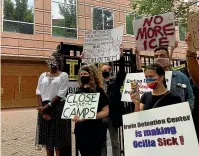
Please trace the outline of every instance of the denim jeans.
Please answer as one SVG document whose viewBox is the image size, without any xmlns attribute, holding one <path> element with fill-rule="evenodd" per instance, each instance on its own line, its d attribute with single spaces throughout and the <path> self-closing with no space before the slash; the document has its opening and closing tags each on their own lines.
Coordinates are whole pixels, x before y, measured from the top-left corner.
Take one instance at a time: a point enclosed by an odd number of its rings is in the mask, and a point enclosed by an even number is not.
<svg viewBox="0 0 199 156">
<path fill-rule="evenodd" d="M 105 125 L 108 130 L 109 130 L 112 147 L 112 150 L 113 156 L 120 156 L 120 146 L 119 142 L 118 129 L 117 127 L 114 127 L 110 118 L 111 117 L 107 117 L 103 119 L 104 127 Z M 101 156 L 107 156 L 107 137 L 105 137 L 102 147 L 101 154 Z"/>
</svg>

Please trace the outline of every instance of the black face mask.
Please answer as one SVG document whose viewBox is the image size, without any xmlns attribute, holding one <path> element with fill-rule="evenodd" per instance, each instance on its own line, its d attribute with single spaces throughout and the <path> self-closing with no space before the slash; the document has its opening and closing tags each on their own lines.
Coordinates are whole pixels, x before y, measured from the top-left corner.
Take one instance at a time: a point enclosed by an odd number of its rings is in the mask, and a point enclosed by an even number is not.
<svg viewBox="0 0 199 156">
<path fill-rule="evenodd" d="M 81 76 L 81 83 L 84 84 L 88 84 L 90 81 L 90 76 Z"/>
<path fill-rule="evenodd" d="M 104 78 L 108 78 L 110 76 L 110 72 L 102 72 L 103 79 Z"/>
</svg>

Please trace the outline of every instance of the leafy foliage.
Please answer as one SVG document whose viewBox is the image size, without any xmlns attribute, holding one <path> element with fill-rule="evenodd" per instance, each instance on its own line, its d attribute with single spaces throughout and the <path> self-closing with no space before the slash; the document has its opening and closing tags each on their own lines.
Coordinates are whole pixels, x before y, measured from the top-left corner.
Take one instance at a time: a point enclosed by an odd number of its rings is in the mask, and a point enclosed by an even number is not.
<svg viewBox="0 0 199 156">
<path fill-rule="evenodd" d="M 152 16 L 165 13 L 168 12 L 174 12 L 175 18 L 175 20 L 179 22 L 182 26 L 186 28 L 187 26 L 187 19 L 190 14 L 194 13 L 194 11 L 192 11 L 191 6 L 197 3 L 198 2 L 182 2 L 178 0 L 132 0 L 132 7 L 134 11 L 134 13 L 138 14 L 142 16 Z"/>
<path fill-rule="evenodd" d="M 15 32 L 23 33 L 28 34 L 33 34 L 34 28 L 33 29 L 34 15 L 33 8 L 28 8 L 28 0 L 4 0 L 4 6 L 3 29 L 4 31 Z M 33 24 L 19 23 L 22 22 L 26 22 L 31 23 Z M 7 20 L 11 20 L 12 21 L 7 21 Z M 16 22 L 13 22 L 14 21 Z"/>
<path fill-rule="evenodd" d="M 72 5 L 70 4 L 74 4 L 75 1 L 73 0 L 68 0 L 69 4 L 58 4 L 59 10 L 59 14 L 64 18 L 56 19 L 52 19 L 52 25 L 55 26 L 60 26 L 58 27 L 53 27 L 52 34 L 53 32 L 53 36 L 62 37 L 72 38 L 76 38 L 77 36 L 77 31 L 73 29 L 66 29 L 69 28 L 76 28 L 76 5 Z M 64 28 L 58 28 L 60 27 L 66 27 Z"/>
<path fill-rule="evenodd" d="M 33 15 L 34 17 L 33 12 L 33 8 L 29 9 L 28 6 L 28 0 L 15 0 L 15 5 L 12 0 L 5 0 L 4 3 L 4 19 L 17 21 L 33 23 L 33 18 L 34 20 Z"/>
</svg>

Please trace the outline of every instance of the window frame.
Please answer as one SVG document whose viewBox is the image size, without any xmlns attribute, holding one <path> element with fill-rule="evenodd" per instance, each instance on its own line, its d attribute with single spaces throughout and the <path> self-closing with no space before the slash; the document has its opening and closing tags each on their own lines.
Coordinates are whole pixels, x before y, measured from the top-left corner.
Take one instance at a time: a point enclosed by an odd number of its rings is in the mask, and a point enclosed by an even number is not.
<svg viewBox="0 0 199 156">
<path fill-rule="evenodd" d="M 97 31 L 93 29 L 93 10 L 96 9 L 102 9 L 102 15 L 104 15 L 104 10 L 107 10 L 112 12 L 113 21 L 113 28 L 112 29 L 116 28 L 114 26 L 115 26 L 114 21 L 114 11 L 108 8 L 103 7 L 99 7 L 95 6 L 96 7 L 92 7 L 91 10 L 91 14 L 92 20 L 91 24 L 92 28 L 92 31 Z M 102 18 L 103 22 L 103 30 L 105 30 L 104 27 L 104 17 Z M 108 30 L 107 28 L 106 30 Z"/>
<path fill-rule="evenodd" d="M 1 25 L 2 23 L 1 32 L 15 33 L 29 35 L 35 35 L 35 0 L 32 0 L 34 4 L 33 5 L 33 17 L 34 15 L 33 19 L 33 23 L 27 22 L 17 21 L 9 20 L 5 20 L 6 21 L 10 22 L 10 21 L 14 23 L 20 23 L 29 24 L 33 24 L 33 34 L 29 34 L 17 32 L 13 32 L 5 31 L 3 30 L 4 26 L 3 22 L 4 24 L 4 17 L 3 18 L 4 14 L 4 10 L 3 12 L 4 8 L 4 0 L 2 0 L 2 7 L 1 5 L 2 9 L 2 10 L 1 14 L 2 12 L 1 20 L 2 21 Z"/>
<path fill-rule="evenodd" d="M 53 11 L 52 13 L 53 6 L 53 2 L 59 4 L 72 5 L 70 4 L 60 2 L 56 2 L 56 0 L 51 0 L 51 36 L 54 37 L 58 38 L 73 39 L 78 40 L 79 39 L 79 35 L 78 20 L 78 5 L 77 7 L 78 0 L 74 0 L 77 2 L 75 4 L 71 4 L 76 6 L 76 28 L 63 27 L 59 26 L 53 26 L 52 17 Z M 62 36 L 53 36 L 53 27 L 58 28 L 73 30 L 76 30 L 76 38 L 71 38 L 73 37 L 70 38 Z"/>
</svg>

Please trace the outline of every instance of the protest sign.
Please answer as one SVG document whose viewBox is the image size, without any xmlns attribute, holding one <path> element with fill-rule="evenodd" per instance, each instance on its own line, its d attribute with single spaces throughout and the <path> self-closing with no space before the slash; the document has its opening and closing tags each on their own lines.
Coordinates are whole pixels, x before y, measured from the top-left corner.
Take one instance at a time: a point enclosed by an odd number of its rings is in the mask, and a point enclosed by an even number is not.
<svg viewBox="0 0 199 156">
<path fill-rule="evenodd" d="M 134 82 L 138 84 L 138 87 L 140 91 L 140 98 L 145 92 L 149 92 L 152 90 L 147 86 L 146 81 L 146 79 L 144 73 L 129 73 L 126 75 L 124 87 L 122 95 L 121 101 L 129 102 L 133 102 L 132 101 L 130 97 L 131 87 L 131 82 Z M 166 71 L 165 74 L 166 82 L 168 91 L 169 89 L 170 91 L 171 83 L 172 75 L 172 71 Z"/>
<path fill-rule="evenodd" d="M 96 119 L 96 115 L 98 106 L 98 104 L 100 93 L 84 93 L 82 94 L 71 94 L 67 95 L 65 105 L 62 114 L 62 119 L 73 119 L 76 114 L 80 119 Z"/>
<path fill-rule="evenodd" d="M 190 15 L 188 18 L 188 32 L 190 32 L 192 36 L 191 47 L 190 47 L 192 52 L 193 51 L 199 50 L 199 13 L 195 13 L 197 14 Z"/>
<path fill-rule="evenodd" d="M 168 13 L 162 14 L 154 16 L 136 20 L 133 21 L 133 25 L 135 36 L 135 42 L 137 47 L 139 51 L 146 50 L 153 50 L 157 47 L 164 46 L 174 46 L 175 42 L 175 28 L 174 17 L 174 13 L 170 12 Z"/>
<path fill-rule="evenodd" d="M 199 156 L 199 151 L 197 138 L 190 109 L 189 102 L 184 102 L 186 103 L 181 103 L 163 107 L 148 110 L 129 114 L 123 116 L 124 141 L 124 148 L 125 156 L 132 156 L 132 152 L 136 156 L 189 156 L 187 155 L 195 156 Z"/>
<path fill-rule="evenodd" d="M 122 42 L 123 32 L 124 26 L 120 26 L 120 27 L 113 29 L 106 30 L 88 31 L 85 32 L 85 38 L 84 47 L 83 52 L 84 50 L 84 55 L 83 62 L 88 63 L 86 64 L 102 63 L 115 61 L 120 59 L 120 45 Z"/>
</svg>

